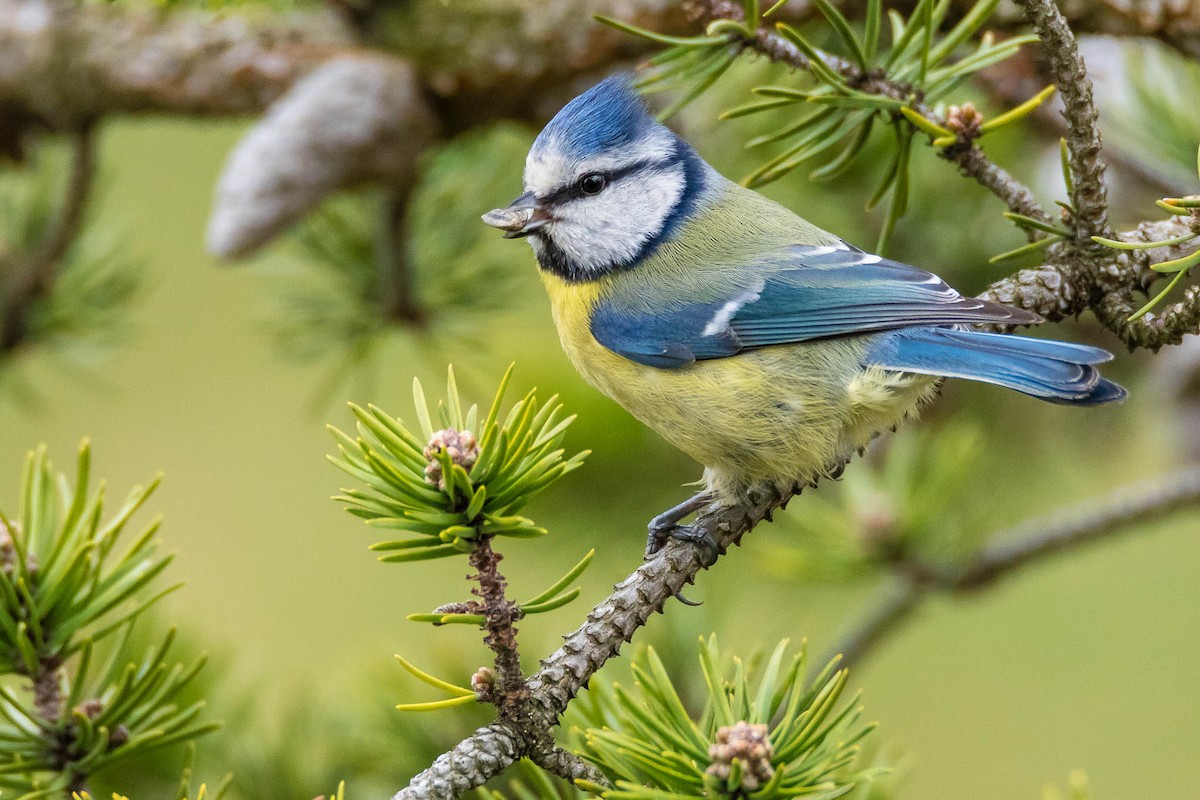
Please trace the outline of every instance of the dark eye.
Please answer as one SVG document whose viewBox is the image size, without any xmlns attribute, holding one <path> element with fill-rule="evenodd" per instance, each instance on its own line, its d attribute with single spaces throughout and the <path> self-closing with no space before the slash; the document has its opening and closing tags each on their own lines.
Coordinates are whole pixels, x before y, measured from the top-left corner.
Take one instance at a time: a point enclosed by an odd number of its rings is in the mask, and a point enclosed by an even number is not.
<svg viewBox="0 0 1200 800">
<path fill-rule="evenodd" d="M 605 176 L 599 173 L 588 173 L 578 180 L 578 186 L 581 192 L 586 195 L 593 195 L 597 194 L 605 188 L 607 182 Z"/>
</svg>

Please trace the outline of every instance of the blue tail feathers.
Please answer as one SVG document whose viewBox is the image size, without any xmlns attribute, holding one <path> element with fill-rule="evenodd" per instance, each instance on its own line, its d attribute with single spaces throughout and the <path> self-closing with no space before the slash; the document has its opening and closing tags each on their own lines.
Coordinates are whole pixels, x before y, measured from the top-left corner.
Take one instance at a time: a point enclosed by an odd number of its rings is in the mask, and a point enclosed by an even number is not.
<svg viewBox="0 0 1200 800">
<path fill-rule="evenodd" d="M 868 363 L 894 370 L 947 377 L 963 378 L 995 384 L 1050 402 L 1080 405 L 1095 405 L 1123 400 L 1128 394 L 1123 387 L 1100 376 L 1095 365 L 1112 360 L 1112 354 L 1099 348 L 1069 343 L 943 327 L 906 328 L 880 337 L 868 355 Z"/>
</svg>

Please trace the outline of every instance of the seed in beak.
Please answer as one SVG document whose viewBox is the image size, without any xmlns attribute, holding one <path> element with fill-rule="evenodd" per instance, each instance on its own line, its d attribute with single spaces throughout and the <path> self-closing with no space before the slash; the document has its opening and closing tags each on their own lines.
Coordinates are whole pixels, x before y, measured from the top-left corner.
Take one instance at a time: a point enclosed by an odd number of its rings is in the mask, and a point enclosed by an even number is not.
<svg viewBox="0 0 1200 800">
<path fill-rule="evenodd" d="M 511 208 L 497 208 L 482 215 L 482 221 L 491 226 L 510 232 L 518 232 L 525 228 L 533 216 L 535 208 L 529 207 L 515 209 Z"/>
</svg>

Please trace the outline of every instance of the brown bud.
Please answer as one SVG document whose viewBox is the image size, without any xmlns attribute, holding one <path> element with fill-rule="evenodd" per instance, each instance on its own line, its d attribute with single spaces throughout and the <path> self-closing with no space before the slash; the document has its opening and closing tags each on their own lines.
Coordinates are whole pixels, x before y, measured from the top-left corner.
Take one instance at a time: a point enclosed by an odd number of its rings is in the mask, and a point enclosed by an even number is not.
<svg viewBox="0 0 1200 800">
<path fill-rule="evenodd" d="M 490 667 L 482 666 L 471 676 L 471 687 L 475 692 L 480 702 L 492 702 L 494 695 L 496 677 L 494 672 Z"/>
<path fill-rule="evenodd" d="M 103 702 L 97 698 L 92 698 L 82 702 L 75 710 L 90 719 L 96 719 L 103 710 L 104 706 Z"/>
<path fill-rule="evenodd" d="M 979 137 L 984 116 L 968 101 L 960 106 L 952 105 L 948 107 L 945 123 L 945 127 L 963 139 L 972 140 Z"/>
<path fill-rule="evenodd" d="M 109 738 L 109 743 L 110 747 L 116 747 L 121 745 L 128 741 L 129 737 L 129 729 L 124 725 L 118 725 L 112 732 Z"/>
<path fill-rule="evenodd" d="M 726 781 L 732 773 L 732 765 L 735 760 L 742 765 L 742 779 L 739 788 L 745 792 L 755 791 L 772 778 L 775 772 L 770 762 L 774 749 L 769 740 L 767 726 L 740 721 L 732 726 L 721 726 L 716 733 L 716 742 L 709 746 L 710 765 L 705 772 Z"/>
<path fill-rule="evenodd" d="M 441 463 L 436 457 L 444 450 L 450 457 L 453 463 L 469 471 L 479 457 L 479 448 L 475 435 L 469 430 L 460 431 L 448 428 L 434 433 L 423 452 L 424 456 L 429 462 L 425 469 L 426 481 L 437 486 L 442 490 L 446 488 Z"/>
</svg>

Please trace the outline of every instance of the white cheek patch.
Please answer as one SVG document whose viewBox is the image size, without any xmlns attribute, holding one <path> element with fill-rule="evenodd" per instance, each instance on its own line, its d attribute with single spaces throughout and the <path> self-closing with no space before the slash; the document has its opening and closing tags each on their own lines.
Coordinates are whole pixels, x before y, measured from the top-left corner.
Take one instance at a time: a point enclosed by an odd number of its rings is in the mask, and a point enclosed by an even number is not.
<svg viewBox="0 0 1200 800">
<path fill-rule="evenodd" d="M 723 305 L 706 325 L 702 332 L 702 336 L 712 336 L 720 334 L 728 328 L 733 317 L 742 307 L 759 299 L 765 285 L 763 279 L 758 279 L 754 286 Z"/>
<path fill-rule="evenodd" d="M 578 198 L 556 209 L 556 221 L 547 226 L 547 232 L 557 246 L 572 263 L 585 273 L 599 274 L 617 265 L 629 263 L 639 255 L 646 243 L 661 232 L 668 216 L 682 197 L 685 181 L 682 166 L 677 165 L 668 170 L 649 170 L 645 173 L 634 173 L 613 183 L 596 196 Z"/>
</svg>

